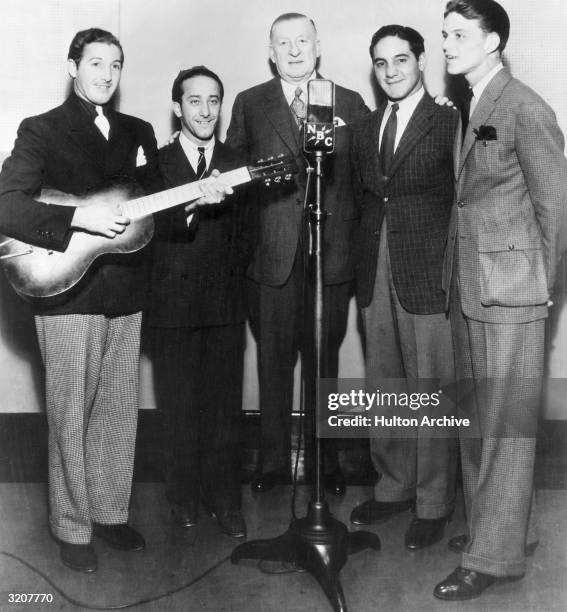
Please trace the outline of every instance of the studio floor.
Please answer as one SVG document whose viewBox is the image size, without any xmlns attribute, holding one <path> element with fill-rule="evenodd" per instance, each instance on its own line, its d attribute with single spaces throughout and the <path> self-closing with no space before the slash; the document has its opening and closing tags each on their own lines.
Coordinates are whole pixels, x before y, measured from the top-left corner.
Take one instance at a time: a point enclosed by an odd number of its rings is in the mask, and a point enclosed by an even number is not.
<svg viewBox="0 0 567 612">
<path fill-rule="evenodd" d="M 282 612 L 331 612 L 331 607 L 319 586 L 308 573 L 267 574 L 259 570 L 257 562 L 245 561 L 233 566 L 227 559 L 238 542 L 220 533 L 213 519 L 203 515 L 198 526 L 186 531 L 171 524 L 161 484 L 136 482 L 132 502 L 131 523 L 145 535 L 147 548 L 138 554 L 110 550 L 103 542 L 94 541 L 100 565 L 97 574 L 84 575 L 65 568 L 60 562 L 57 546 L 47 533 L 46 483 L 0 483 L 0 550 L 19 556 L 28 566 L 11 557 L 0 555 L 0 610 L 61 610 L 66 611 L 89 609 L 68 600 L 32 570 L 31 565 L 47 577 L 73 600 L 103 609 L 156 598 L 133 608 L 141 611 Z M 462 501 L 459 496 L 458 507 L 442 541 L 426 550 L 412 553 L 403 548 L 403 536 L 411 516 L 407 511 L 383 525 L 370 528 L 381 538 L 382 551 L 367 550 L 351 556 L 340 574 L 349 612 L 504 611 L 567 611 L 567 492 L 563 489 L 543 489 L 538 491 L 538 505 L 540 544 L 534 556 L 529 558 L 528 571 L 523 580 L 491 587 L 477 600 L 456 604 L 437 601 L 431 593 L 434 586 L 458 565 L 458 556 L 447 549 L 447 539 L 463 530 Z M 243 509 L 248 525 L 248 539 L 273 537 L 285 531 L 289 523 L 291 486 L 282 485 L 259 497 L 253 497 L 248 486 L 243 484 Z M 370 497 L 371 489 L 366 486 L 350 486 L 344 498 L 328 499 L 334 516 L 346 523 L 353 507 Z M 9 604 L 9 593 L 52 593 L 53 603 Z M 300 485 L 297 496 L 297 511 L 302 515 L 310 496 L 310 487 Z M 214 566 L 213 570 L 189 588 L 182 587 Z M 263 570 L 274 571 L 282 569 L 280 565 L 271 564 Z M 175 593 L 159 598 L 162 594 L 178 589 Z"/>
</svg>

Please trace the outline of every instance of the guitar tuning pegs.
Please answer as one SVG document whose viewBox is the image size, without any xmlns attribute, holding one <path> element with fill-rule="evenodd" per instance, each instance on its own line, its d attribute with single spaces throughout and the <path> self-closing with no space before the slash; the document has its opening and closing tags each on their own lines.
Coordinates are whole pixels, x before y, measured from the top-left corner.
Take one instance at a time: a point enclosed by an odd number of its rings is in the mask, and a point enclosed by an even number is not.
<svg viewBox="0 0 567 612">
<path fill-rule="evenodd" d="M 284 157 L 284 154 L 282 153 L 278 155 L 277 158 L 278 159 L 280 159 Z"/>
<path fill-rule="evenodd" d="M 266 161 L 271 161 L 275 159 L 273 158 L 275 157 L 271 156 L 267 158 Z"/>
<path fill-rule="evenodd" d="M 264 181 L 265 186 L 268 187 L 269 187 L 272 181 L 272 179 L 268 178 L 267 177 Z"/>
<path fill-rule="evenodd" d="M 260 164 L 264 162 L 265 160 L 262 158 L 261 158 L 257 160 L 257 163 Z"/>
<path fill-rule="evenodd" d="M 284 180 L 286 181 L 290 181 L 292 177 L 293 176 L 289 173 L 287 173 L 286 175 L 285 173 Z"/>
<path fill-rule="evenodd" d="M 278 176 L 274 178 L 274 182 L 279 184 L 280 182 L 281 184 L 281 176 Z"/>
</svg>

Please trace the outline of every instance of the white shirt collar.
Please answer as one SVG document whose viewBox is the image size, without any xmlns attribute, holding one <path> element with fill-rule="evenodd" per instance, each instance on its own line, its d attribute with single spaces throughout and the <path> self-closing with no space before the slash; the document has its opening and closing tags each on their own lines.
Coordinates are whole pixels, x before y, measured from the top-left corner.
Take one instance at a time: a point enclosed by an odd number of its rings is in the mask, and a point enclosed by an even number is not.
<svg viewBox="0 0 567 612">
<path fill-rule="evenodd" d="M 471 88 L 472 90 L 475 101 L 478 102 L 482 94 L 489 83 L 492 79 L 498 72 L 504 68 L 502 62 L 499 62 L 496 66 L 491 69 L 487 74 L 482 77 L 478 83 L 477 83 Z"/>
<path fill-rule="evenodd" d="M 394 149 L 396 149 L 410 120 L 418 105 L 425 93 L 423 84 L 418 90 L 402 100 L 388 100 L 387 106 L 385 110 L 381 125 L 379 138 L 381 142 L 386 123 L 390 115 L 392 107 L 394 103 L 398 103 L 397 120 L 397 126 Z"/>
<path fill-rule="evenodd" d="M 309 80 L 315 78 L 315 72 L 313 72 L 307 79 L 300 83 L 290 83 L 284 80 L 285 79 L 280 79 L 284 95 L 287 101 L 288 105 L 290 105 L 295 96 L 295 92 L 298 86 L 301 88 L 303 93 L 302 98 L 306 105 L 308 101 L 307 94 L 307 84 Z"/>
<path fill-rule="evenodd" d="M 199 145 L 190 140 L 183 132 L 180 132 L 179 138 L 179 142 L 186 156 L 194 171 L 196 172 L 198 164 L 199 155 L 198 148 L 203 146 L 205 150 L 204 152 L 207 169 L 208 168 L 212 157 L 215 143 L 215 139 L 214 135 L 208 142 Z"/>
</svg>

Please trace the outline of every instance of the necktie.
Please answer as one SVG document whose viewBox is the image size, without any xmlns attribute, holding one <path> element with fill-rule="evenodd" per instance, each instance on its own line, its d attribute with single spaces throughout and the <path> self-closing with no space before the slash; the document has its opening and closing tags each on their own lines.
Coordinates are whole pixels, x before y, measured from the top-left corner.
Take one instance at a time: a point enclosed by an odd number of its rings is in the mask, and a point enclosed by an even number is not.
<svg viewBox="0 0 567 612">
<path fill-rule="evenodd" d="M 462 131 L 463 141 L 468 125 L 470 116 L 471 102 L 473 96 L 473 92 L 471 87 L 467 87 L 464 94 L 463 99 L 461 106 L 461 113 Z"/>
<path fill-rule="evenodd" d="M 294 99 L 292 101 L 290 107 L 294 115 L 298 127 L 301 127 L 303 121 L 306 117 L 306 106 L 303 100 L 301 99 L 302 91 L 301 87 L 297 87 L 295 91 Z"/>
<path fill-rule="evenodd" d="M 196 173 L 199 180 L 205 176 L 206 172 L 206 162 L 204 153 L 205 149 L 204 147 L 198 147 L 199 156 L 198 161 Z"/>
<path fill-rule="evenodd" d="M 95 107 L 97 114 L 94 121 L 95 124 L 107 141 L 109 138 L 110 126 L 109 122 L 107 118 L 104 114 L 101 106 L 97 105 Z"/>
<path fill-rule="evenodd" d="M 380 148 L 380 154 L 382 169 L 382 173 L 386 178 L 389 173 L 394 155 L 395 142 L 397 127 L 397 112 L 399 105 L 395 102 L 391 107 L 391 111 L 389 116 L 382 136 L 382 140 Z"/>
</svg>

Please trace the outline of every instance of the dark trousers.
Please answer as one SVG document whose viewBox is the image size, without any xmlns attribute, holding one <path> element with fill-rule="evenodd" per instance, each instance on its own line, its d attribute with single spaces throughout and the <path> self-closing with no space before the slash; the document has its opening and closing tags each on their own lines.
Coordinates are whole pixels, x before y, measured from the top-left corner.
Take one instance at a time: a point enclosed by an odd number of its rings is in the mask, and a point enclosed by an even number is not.
<svg viewBox="0 0 567 612">
<path fill-rule="evenodd" d="M 217 510 L 240 507 L 240 495 L 239 468 L 240 464 L 239 431 L 242 397 L 244 324 L 236 324 L 199 328 L 160 328 L 155 330 L 153 362 L 157 406 L 162 410 L 164 422 L 167 496 L 169 503 L 186 504 L 202 497 L 209 506 Z"/>
<path fill-rule="evenodd" d="M 304 372 L 309 376 L 310 350 L 305 348 L 311 345 L 310 299 L 304 309 L 304 293 L 312 291 L 311 283 L 307 282 L 304 289 L 304 273 L 301 257 L 297 256 L 289 280 L 284 285 L 276 287 L 250 282 L 250 295 L 251 327 L 257 343 L 261 420 L 261 467 L 264 472 L 289 467 L 291 438 L 291 420 L 293 397 L 294 370 L 299 351 L 301 351 Z M 346 332 L 351 286 L 350 282 L 324 286 L 324 306 L 323 331 L 325 348 L 323 363 L 324 377 L 336 378 L 338 374 L 338 352 Z M 324 440 L 325 470 L 330 472 L 337 467 L 336 441 Z M 312 428 L 307 428 L 306 440 L 312 438 Z M 307 451 L 312 446 L 308 442 Z"/>
</svg>

